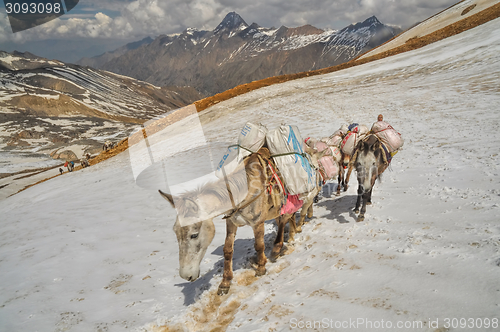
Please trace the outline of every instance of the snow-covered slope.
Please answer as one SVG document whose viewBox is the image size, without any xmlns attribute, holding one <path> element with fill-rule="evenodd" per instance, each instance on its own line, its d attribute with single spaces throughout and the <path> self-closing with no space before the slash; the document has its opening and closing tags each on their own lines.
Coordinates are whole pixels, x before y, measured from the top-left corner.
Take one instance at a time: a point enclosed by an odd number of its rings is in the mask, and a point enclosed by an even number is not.
<svg viewBox="0 0 500 332">
<path fill-rule="evenodd" d="M 202 263 L 202 277 L 192 284 L 178 277 L 177 246 L 173 231 L 174 211 L 154 190 L 135 185 L 126 153 L 91 168 L 48 181 L 0 202 L 2 225 L 0 236 L 0 331 L 89 331 L 162 330 L 209 331 L 217 328 L 230 331 L 285 331 L 317 321 L 316 330 L 349 331 L 355 331 L 388 330 L 389 321 L 394 331 L 446 331 L 447 318 L 456 326 L 465 320 L 465 330 L 482 323 L 481 331 L 497 331 L 500 305 L 498 278 L 500 270 L 499 178 L 500 72 L 500 18 L 456 36 L 414 51 L 331 74 L 303 79 L 263 88 L 218 104 L 203 112 L 200 117 L 205 135 L 212 141 L 234 142 L 245 121 L 261 122 L 272 128 L 282 123 L 297 124 L 303 135 L 319 137 L 328 135 L 345 123 L 357 122 L 370 125 L 379 113 L 406 137 L 404 150 L 396 155 L 391 166 L 373 192 L 373 206 L 368 207 L 365 221 L 357 224 L 351 210 L 355 203 L 356 179 L 352 180 L 350 189 L 339 198 L 330 195 L 336 184 L 325 185 L 323 199 L 315 205 L 315 215 L 282 258 L 275 263 L 268 263 L 268 275 L 255 279 L 248 259 L 254 253 L 251 229 L 240 228 L 235 245 L 235 278 L 230 294 L 221 298 L 213 295 L 221 279 L 224 221 L 216 219 L 217 234 Z M 274 222 L 266 226 L 266 242 L 269 248 L 274 238 Z M 406 329 L 396 327 L 415 322 L 422 322 L 422 328 Z M 195 166 L 199 160 L 186 161 Z"/>
<path fill-rule="evenodd" d="M 500 2 L 499 0 L 464 0 L 457 3 L 453 6 L 443 11 L 420 23 L 414 27 L 402 33 L 392 40 L 364 54 L 361 58 L 369 57 L 395 48 L 404 44 L 410 39 L 424 36 L 430 34 L 456 22 L 478 13 Z"/>
</svg>

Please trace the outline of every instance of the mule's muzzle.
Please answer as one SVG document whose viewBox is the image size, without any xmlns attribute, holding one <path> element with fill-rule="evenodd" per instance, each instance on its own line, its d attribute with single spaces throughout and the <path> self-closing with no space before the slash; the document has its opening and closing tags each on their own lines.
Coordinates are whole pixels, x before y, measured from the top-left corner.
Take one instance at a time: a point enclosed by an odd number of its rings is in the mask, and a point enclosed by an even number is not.
<svg viewBox="0 0 500 332">
<path fill-rule="evenodd" d="M 187 273 L 180 273 L 181 278 L 182 278 L 190 282 L 193 282 L 199 278 L 200 274 L 199 270 L 197 273 L 185 274 Z"/>
<path fill-rule="evenodd" d="M 371 189 L 371 187 L 369 187 L 369 188 L 363 185 L 359 185 L 358 190 L 358 195 L 364 195 L 369 193 Z"/>
</svg>

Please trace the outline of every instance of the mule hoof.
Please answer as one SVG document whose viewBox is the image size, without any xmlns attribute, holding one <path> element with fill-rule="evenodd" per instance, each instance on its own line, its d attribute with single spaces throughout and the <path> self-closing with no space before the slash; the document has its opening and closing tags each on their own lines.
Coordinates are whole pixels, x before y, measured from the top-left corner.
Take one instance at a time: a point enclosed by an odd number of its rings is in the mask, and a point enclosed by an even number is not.
<svg viewBox="0 0 500 332">
<path fill-rule="evenodd" d="M 271 252 L 270 261 L 274 263 L 281 255 L 281 250 L 279 251 L 274 251 L 274 250 Z"/>
<path fill-rule="evenodd" d="M 372 202 L 367 202 L 366 205 L 372 205 Z"/>
<path fill-rule="evenodd" d="M 365 221 L 363 220 L 365 219 L 364 216 L 359 216 L 357 220 L 357 222 Z"/>
<path fill-rule="evenodd" d="M 265 275 L 267 271 L 266 271 L 265 267 L 261 268 L 257 268 L 255 275 L 257 277 Z"/>
<path fill-rule="evenodd" d="M 360 212 L 359 209 L 355 209 L 353 210 L 355 214 L 358 214 Z"/>
<path fill-rule="evenodd" d="M 280 257 L 284 256 L 286 251 L 287 251 L 288 247 L 285 245 L 283 245 L 279 251 L 272 250 L 271 255 L 270 259 L 272 263 L 276 262 L 276 260 Z"/>
<path fill-rule="evenodd" d="M 228 294 L 230 288 L 229 286 L 225 287 L 227 286 L 219 286 L 217 294 L 218 295 L 220 296 Z"/>
<path fill-rule="evenodd" d="M 344 186 L 344 192 L 348 190 L 348 186 Z"/>
<path fill-rule="evenodd" d="M 334 195 L 339 196 L 342 194 L 340 192 L 335 192 L 337 193 Z"/>
</svg>

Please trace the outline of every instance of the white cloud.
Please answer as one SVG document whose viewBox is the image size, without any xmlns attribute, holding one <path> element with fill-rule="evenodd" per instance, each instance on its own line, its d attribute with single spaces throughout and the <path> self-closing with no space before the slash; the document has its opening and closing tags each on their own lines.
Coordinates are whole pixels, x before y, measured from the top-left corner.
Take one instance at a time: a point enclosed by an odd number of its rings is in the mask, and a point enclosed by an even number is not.
<svg viewBox="0 0 500 332">
<path fill-rule="evenodd" d="M 120 16 L 111 17 L 99 11 L 92 18 L 75 15 L 68 19 L 57 19 L 33 29 L 13 34 L 4 13 L 0 23 L 0 42 L 10 41 L 23 42 L 32 40 L 79 37 L 86 38 L 119 38 L 130 39 L 179 32 L 188 27 L 195 27 L 201 29 L 213 29 L 229 11 L 237 11 L 249 24 L 255 22 L 266 27 L 284 25 L 291 27 L 308 24 L 321 28 L 341 28 L 350 23 L 361 21 L 374 14 L 384 23 L 399 25 L 406 27 L 426 18 L 453 4 L 457 0 L 409 0 L 405 1 L 387 0 L 340 0 L 333 2 L 329 0 L 310 0 L 306 3 L 302 0 L 186 0 L 138 0 L 128 1 L 122 0 L 106 1 L 88 0 L 79 3 L 86 12 L 91 7 L 103 10 L 120 10 Z"/>
</svg>

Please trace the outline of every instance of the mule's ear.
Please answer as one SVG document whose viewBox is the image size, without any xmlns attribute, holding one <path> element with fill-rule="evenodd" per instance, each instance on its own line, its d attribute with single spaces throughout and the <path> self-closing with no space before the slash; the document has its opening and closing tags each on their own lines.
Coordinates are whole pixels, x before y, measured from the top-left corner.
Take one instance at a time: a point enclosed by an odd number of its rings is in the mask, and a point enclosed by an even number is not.
<svg viewBox="0 0 500 332">
<path fill-rule="evenodd" d="M 186 215 L 192 216 L 190 215 L 196 216 L 198 213 L 199 208 L 198 207 L 197 203 L 190 199 L 186 199 L 185 201 Z"/>
<path fill-rule="evenodd" d="M 172 195 L 165 193 L 160 190 L 158 190 L 161 196 L 167 200 L 172 206 L 173 207 L 175 208 L 173 197 Z"/>
<path fill-rule="evenodd" d="M 380 147 L 380 141 L 377 140 L 372 146 L 372 150 L 375 151 L 379 149 L 380 149 L 381 145 Z"/>
</svg>

